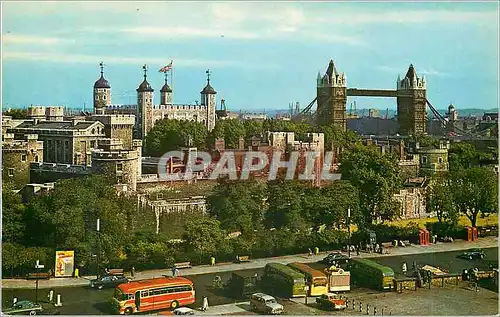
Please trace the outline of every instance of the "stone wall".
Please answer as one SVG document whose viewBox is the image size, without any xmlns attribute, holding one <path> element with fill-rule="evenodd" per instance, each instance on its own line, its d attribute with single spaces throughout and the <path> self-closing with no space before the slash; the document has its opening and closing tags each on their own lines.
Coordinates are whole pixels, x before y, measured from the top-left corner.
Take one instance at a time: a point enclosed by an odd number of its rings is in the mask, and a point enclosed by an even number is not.
<svg viewBox="0 0 500 317">
<path fill-rule="evenodd" d="M 43 142 L 37 140 L 37 135 L 27 135 L 27 141 L 19 140 L 8 140 L 4 139 L 4 143 L 2 145 L 2 178 L 5 183 L 11 184 L 16 188 L 21 188 L 30 181 L 30 164 L 34 162 L 43 162 Z"/>
</svg>

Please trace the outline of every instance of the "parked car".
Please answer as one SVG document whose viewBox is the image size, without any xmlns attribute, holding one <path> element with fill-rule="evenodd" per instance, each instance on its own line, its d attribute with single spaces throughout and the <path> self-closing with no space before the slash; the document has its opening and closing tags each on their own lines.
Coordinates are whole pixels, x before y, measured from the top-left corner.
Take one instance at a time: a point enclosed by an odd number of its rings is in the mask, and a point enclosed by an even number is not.
<svg viewBox="0 0 500 317">
<path fill-rule="evenodd" d="M 349 261 L 349 257 L 339 252 L 329 253 L 325 258 L 323 258 L 320 262 L 330 266 L 334 264 L 347 264 Z"/>
<path fill-rule="evenodd" d="M 253 310 L 269 315 L 282 314 L 284 309 L 282 305 L 278 303 L 274 297 L 261 293 L 255 293 L 251 295 L 250 304 Z"/>
<path fill-rule="evenodd" d="M 8 315 L 26 315 L 24 314 L 34 315 L 41 314 L 43 310 L 42 306 L 39 304 L 37 304 L 28 300 L 21 300 L 16 303 L 11 307 L 4 310 L 3 313 L 7 314 Z"/>
<path fill-rule="evenodd" d="M 120 284 L 127 283 L 129 282 L 129 279 L 123 275 L 107 275 L 100 278 L 92 280 L 90 283 L 90 287 L 93 288 L 101 289 L 106 288 L 114 288 Z"/>
<path fill-rule="evenodd" d="M 195 313 L 196 312 L 192 309 L 187 307 L 180 307 L 170 311 L 164 311 L 159 314 L 162 315 L 170 315 L 168 316 L 175 315 L 194 315 Z"/>
<path fill-rule="evenodd" d="M 480 249 L 471 249 L 464 252 L 457 256 L 460 258 L 472 260 L 477 259 L 483 259 L 485 256 L 484 252 Z"/>
<path fill-rule="evenodd" d="M 317 298 L 316 299 L 317 305 L 318 303 L 320 307 L 331 310 L 342 310 L 346 308 L 346 302 L 344 299 L 340 298 L 340 296 L 334 293 L 325 293 L 327 294 L 323 294 Z"/>
</svg>

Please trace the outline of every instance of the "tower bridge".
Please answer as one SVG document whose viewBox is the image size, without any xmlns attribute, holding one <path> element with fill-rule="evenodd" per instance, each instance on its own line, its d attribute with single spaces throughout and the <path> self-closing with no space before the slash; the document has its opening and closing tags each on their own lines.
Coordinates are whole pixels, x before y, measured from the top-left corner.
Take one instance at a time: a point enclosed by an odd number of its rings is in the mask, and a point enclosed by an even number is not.
<svg viewBox="0 0 500 317">
<path fill-rule="evenodd" d="M 444 119 L 426 98 L 426 82 L 424 77 L 418 77 L 413 65 L 410 65 L 404 78 L 402 79 L 398 76 L 396 84 L 396 89 L 371 89 L 347 88 L 346 74 L 338 72 L 332 59 L 323 77 L 318 71 L 317 82 L 317 94 L 313 101 L 297 116 L 299 117 L 309 114 L 313 114 L 317 124 L 332 124 L 344 130 L 346 129 L 346 113 L 347 97 L 357 96 L 374 97 L 388 97 L 397 99 L 397 118 L 399 125 L 399 134 L 404 135 L 423 134 L 427 133 L 427 118 L 426 107 L 428 106 L 434 115 L 444 123 Z M 315 114 L 311 111 L 315 102 L 317 105 Z"/>
</svg>

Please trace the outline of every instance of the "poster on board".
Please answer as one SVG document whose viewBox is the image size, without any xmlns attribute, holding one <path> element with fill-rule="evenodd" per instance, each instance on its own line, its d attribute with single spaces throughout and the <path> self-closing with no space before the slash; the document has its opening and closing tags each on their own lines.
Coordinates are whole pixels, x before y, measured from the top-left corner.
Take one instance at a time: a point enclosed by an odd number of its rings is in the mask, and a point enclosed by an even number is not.
<svg viewBox="0 0 500 317">
<path fill-rule="evenodd" d="M 73 275 L 74 265 L 74 251 L 56 251 L 55 275 L 55 277 L 70 277 Z"/>
</svg>

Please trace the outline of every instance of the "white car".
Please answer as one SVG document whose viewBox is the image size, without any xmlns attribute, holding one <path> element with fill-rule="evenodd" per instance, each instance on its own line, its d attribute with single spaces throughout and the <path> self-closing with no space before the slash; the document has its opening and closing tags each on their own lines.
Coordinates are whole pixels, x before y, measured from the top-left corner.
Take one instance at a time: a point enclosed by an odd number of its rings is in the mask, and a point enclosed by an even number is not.
<svg viewBox="0 0 500 317">
<path fill-rule="evenodd" d="M 192 309 L 187 307 L 180 307 L 170 311 L 165 311 L 160 313 L 160 315 L 165 315 L 169 316 L 174 315 L 194 315 L 195 313 L 196 312 Z"/>
<path fill-rule="evenodd" d="M 250 304 L 253 310 L 269 315 L 282 314 L 283 312 L 283 306 L 277 302 L 275 298 L 269 295 L 261 293 L 255 293 L 251 295 Z"/>
</svg>

